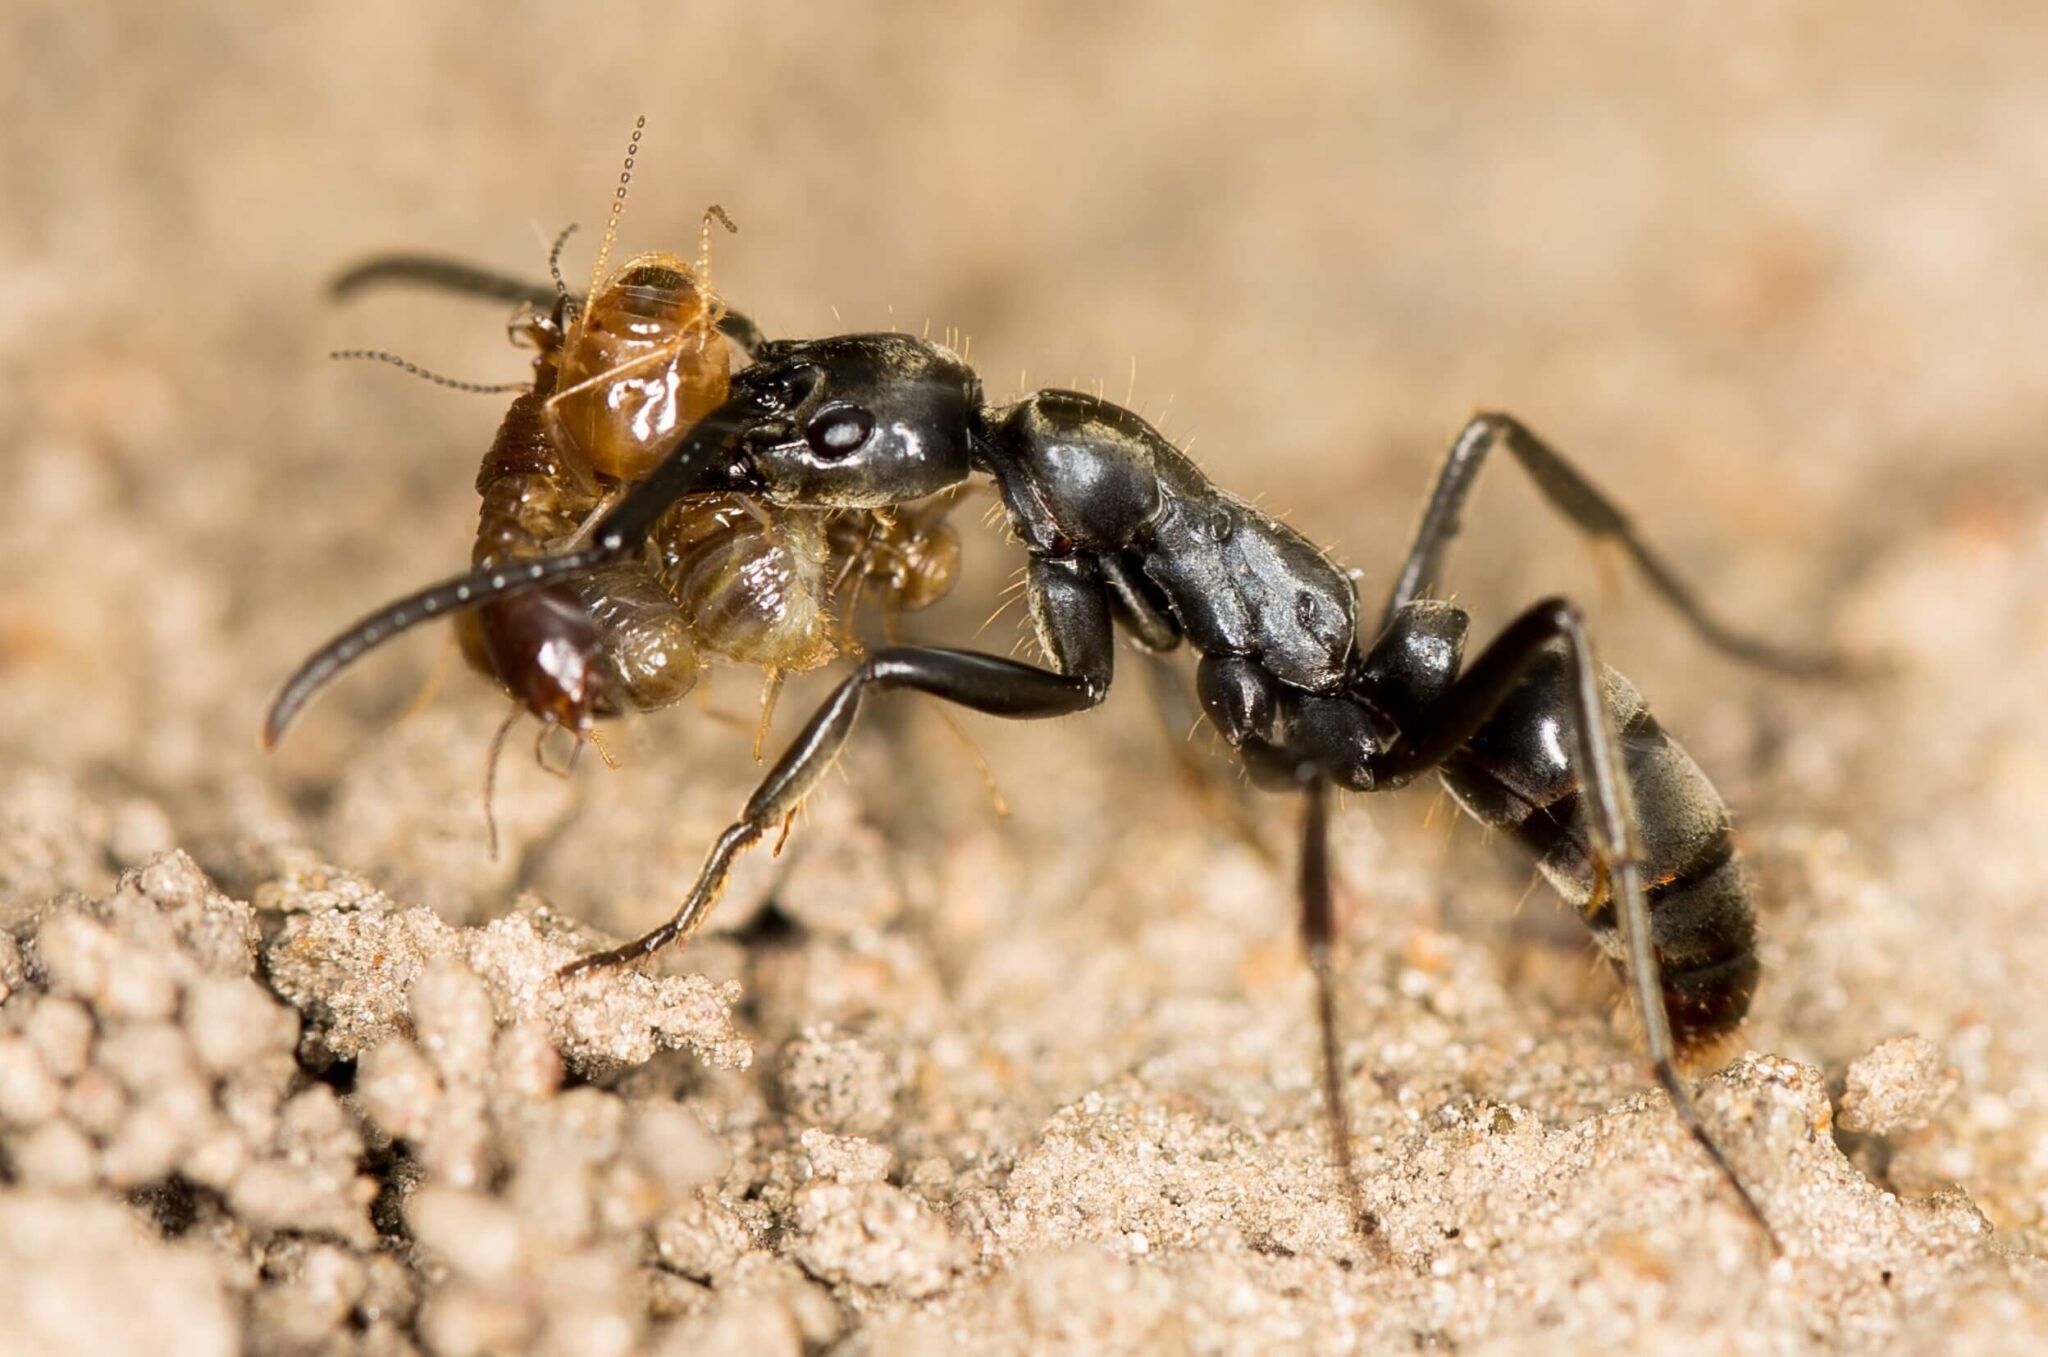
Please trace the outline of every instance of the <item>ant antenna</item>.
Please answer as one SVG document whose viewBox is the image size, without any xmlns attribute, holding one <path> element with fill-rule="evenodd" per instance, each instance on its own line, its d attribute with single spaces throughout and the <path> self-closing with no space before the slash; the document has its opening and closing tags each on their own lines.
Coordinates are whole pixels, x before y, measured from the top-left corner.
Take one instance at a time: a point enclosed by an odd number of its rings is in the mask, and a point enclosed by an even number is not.
<svg viewBox="0 0 2048 1357">
<path fill-rule="evenodd" d="M 554 241 L 548 256 L 548 266 L 558 299 L 566 299 L 568 292 L 560 267 L 560 259 L 565 246 L 570 236 L 578 229 L 578 225 L 573 222 L 563 228 Z"/>
<path fill-rule="evenodd" d="M 610 250 L 614 242 L 618 225 L 621 218 L 646 121 L 645 115 L 640 115 L 636 120 L 608 216 L 607 223 L 596 257 L 585 307 L 586 315 L 604 278 Z"/>
<path fill-rule="evenodd" d="M 449 389 L 466 392 L 484 394 L 526 391 L 530 389 L 529 384 L 520 382 L 490 384 L 465 381 L 451 378 L 424 368 L 396 354 L 378 350 L 351 349 L 331 351 L 328 357 L 335 360 L 366 360 L 382 362 L 399 368 L 409 374 Z"/>
<path fill-rule="evenodd" d="M 730 234 L 738 234 L 738 227 L 722 207 L 714 203 L 706 208 L 703 215 L 700 234 L 700 252 L 696 265 L 696 271 L 700 278 L 708 279 L 711 256 L 712 225 L 715 220 Z"/>
</svg>

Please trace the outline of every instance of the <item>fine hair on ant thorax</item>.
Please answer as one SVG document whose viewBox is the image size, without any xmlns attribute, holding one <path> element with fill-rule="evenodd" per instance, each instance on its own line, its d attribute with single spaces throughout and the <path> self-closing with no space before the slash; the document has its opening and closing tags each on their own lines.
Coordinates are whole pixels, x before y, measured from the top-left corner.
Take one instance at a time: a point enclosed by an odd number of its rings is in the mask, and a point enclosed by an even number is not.
<svg viewBox="0 0 2048 1357">
<path fill-rule="evenodd" d="M 1505 449 L 1553 507 L 1581 531 L 1619 546 L 1652 588 L 1707 645 L 1782 675 L 1840 676 L 1843 662 L 1754 639 L 1715 617 L 1604 493 L 1513 415 L 1482 413 L 1454 438 L 1388 598 L 1362 625 L 1351 576 L 1294 530 L 1217 486 L 1141 416 L 1088 394 L 1050 389 L 990 407 L 975 371 L 947 346 L 895 332 L 770 341 L 722 311 L 721 333 L 744 331 L 751 362 L 731 374 L 722 400 L 686 422 L 641 475 L 620 479 L 589 522 L 565 538 L 551 529 L 529 552 L 479 554 L 477 567 L 376 609 L 314 653 L 285 684 L 264 726 L 268 744 L 345 665 L 410 627 L 601 580 L 611 571 L 659 569 L 665 526 L 680 507 L 722 496 L 768 513 L 883 514 L 986 478 L 1025 554 L 1025 590 L 1043 664 L 967 649 L 895 643 L 863 654 L 789 744 L 713 847 L 673 918 L 639 939 L 565 967 L 565 977 L 630 962 L 688 940 L 708 919 L 736 856 L 789 819 L 845 746 L 867 697 L 899 688 L 1008 720 L 1067 716 L 1099 705 L 1112 683 L 1119 632 L 1141 651 L 1193 650 L 1201 707 L 1258 785 L 1299 795 L 1304 806 L 1297 892 L 1299 925 L 1316 986 L 1321 1076 L 1337 1168 L 1359 1233 L 1380 1248 L 1377 1220 L 1354 1170 L 1335 1015 L 1335 927 L 1327 840 L 1330 788 L 1385 792 L 1433 772 L 1467 813 L 1521 845 L 1561 897 L 1576 908 L 1623 980 L 1643 1028 L 1648 1059 L 1679 1120 L 1775 1247 L 1763 1208 L 1697 1112 L 1678 1060 L 1730 1038 L 1747 1014 L 1759 975 L 1753 896 L 1720 794 L 1626 679 L 1599 664 L 1582 611 L 1561 596 L 1534 602 L 1467 660 L 1467 614 L 1438 596 L 1463 505 L 1492 453 Z M 371 261 L 344 282 L 405 279 L 469 294 L 554 304 L 554 294 L 444 261 L 405 256 Z"/>
</svg>

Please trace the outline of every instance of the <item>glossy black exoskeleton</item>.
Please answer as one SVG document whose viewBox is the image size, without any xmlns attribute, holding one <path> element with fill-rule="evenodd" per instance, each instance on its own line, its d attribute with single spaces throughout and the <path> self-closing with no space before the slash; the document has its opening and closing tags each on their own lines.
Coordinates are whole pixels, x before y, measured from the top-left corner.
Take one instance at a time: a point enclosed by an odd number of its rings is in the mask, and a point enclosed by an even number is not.
<svg viewBox="0 0 2048 1357">
<path fill-rule="evenodd" d="M 976 373 L 945 347 L 897 333 L 759 343 L 724 404 L 703 419 L 574 551 L 455 577 L 374 612 L 312 656 L 282 690 L 265 730 L 272 741 L 320 686 L 365 650 L 416 624 L 636 557 L 658 516 L 681 495 L 718 490 L 814 508 L 873 508 L 927 497 L 981 473 L 991 478 L 1027 555 L 1026 590 L 1045 665 L 949 647 L 893 646 L 867 654 L 811 718 L 716 844 L 675 918 L 639 940 L 572 965 L 570 972 L 628 962 L 690 937 L 708 916 L 735 856 L 791 815 L 841 750 L 868 693 L 907 688 L 995 716 L 1025 719 L 1076 713 L 1101 703 L 1112 682 L 1115 628 L 1153 652 L 1190 644 L 1203 708 L 1261 785 L 1299 790 L 1307 800 L 1300 877 L 1301 929 L 1318 985 L 1323 1080 L 1338 1161 L 1362 1232 L 1376 1228 L 1351 1167 L 1334 1017 L 1327 788 L 1386 791 L 1435 771 L 1470 814 L 1523 842 L 1557 890 L 1579 909 L 1630 988 L 1657 1076 L 1683 1122 L 1761 1225 L 1763 1214 L 1699 1119 L 1675 1062 L 1679 1052 L 1731 1034 L 1746 1013 L 1757 976 L 1754 916 L 1723 803 L 1700 769 L 1650 717 L 1631 685 L 1596 662 L 1579 609 L 1556 597 L 1527 608 L 1467 664 L 1465 613 L 1430 597 L 1462 506 L 1490 450 L 1503 446 L 1578 528 L 1621 545 L 1654 587 L 1714 646 L 1786 672 L 1820 672 L 1830 665 L 1739 637 L 1709 615 L 1599 491 L 1512 417 L 1479 415 L 1455 441 L 1391 595 L 1375 621 L 1361 629 L 1351 579 L 1296 531 L 1219 488 L 1140 416 L 1085 394 L 1044 390 L 1005 408 L 987 408 Z"/>
</svg>

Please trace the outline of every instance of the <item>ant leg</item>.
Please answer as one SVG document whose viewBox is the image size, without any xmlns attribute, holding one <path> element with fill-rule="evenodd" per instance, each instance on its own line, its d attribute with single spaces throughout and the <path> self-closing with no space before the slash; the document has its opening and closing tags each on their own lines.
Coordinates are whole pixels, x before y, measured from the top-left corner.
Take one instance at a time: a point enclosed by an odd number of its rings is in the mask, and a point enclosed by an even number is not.
<svg viewBox="0 0 2048 1357">
<path fill-rule="evenodd" d="M 1276 864 L 1275 854 L 1259 835 L 1257 819 L 1248 804 L 1243 781 L 1223 776 L 1220 764 L 1194 745 L 1192 737 L 1203 717 L 1202 709 L 1169 655 L 1183 642 L 1177 623 L 1144 581 L 1113 558 L 1105 558 L 1099 565 L 1109 593 L 1112 616 L 1145 658 L 1142 667 L 1174 764 L 1186 785 L 1199 799 L 1222 814 L 1239 838 L 1265 863 Z"/>
<path fill-rule="evenodd" d="M 687 941 L 709 915 L 737 856 L 794 812 L 844 748 L 867 692 L 909 689 L 991 715 L 1014 719 L 1035 719 L 1077 713 L 1099 704 L 1107 694 L 1114 659 L 1107 598 L 1091 562 L 1043 558 L 1032 561 L 1029 588 L 1041 641 L 1054 667 L 1044 668 L 981 652 L 932 647 L 889 647 L 871 654 L 824 702 L 756 788 L 739 817 L 718 838 L 684 902 L 670 921 L 626 945 L 573 962 L 560 972 L 563 977 L 648 957 L 671 943 Z"/>
<path fill-rule="evenodd" d="M 398 253 L 369 257 L 339 274 L 329 285 L 329 296 L 342 301 L 362 292 L 386 284 L 408 285 L 511 304 L 527 304 L 544 313 L 556 302 L 556 292 L 552 285 L 531 283 L 457 260 L 437 256 Z"/>
<path fill-rule="evenodd" d="M 785 681 L 785 671 L 771 666 L 768 670 L 762 693 L 759 715 L 752 749 L 753 759 L 757 763 L 762 762 L 762 749 L 772 724 L 775 709 Z"/>
<path fill-rule="evenodd" d="M 1564 599 L 1552 598 L 1526 609 L 1479 655 L 1402 743 L 1398 743 L 1374 766 L 1376 788 L 1400 784 L 1439 765 L 1465 745 L 1513 693 L 1529 667 L 1547 647 L 1562 640 L 1569 658 L 1572 689 L 1574 758 L 1590 796 L 1588 818 L 1599 890 L 1603 884 L 1616 904 L 1623 940 L 1626 981 L 1642 1026 L 1648 1058 L 1683 1127 L 1708 1156 L 1778 1253 L 1782 1247 L 1758 1204 L 1701 1119 L 1678 1069 L 1642 873 L 1643 854 L 1630 784 L 1622 762 L 1620 741 L 1604 696 L 1599 667 L 1579 609 Z"/>
<path fill-rule="evenodd" d="M 1143 650 L 1141 666 L 1171 761 L 1187 789 L 1209 810 L 1221 816 L 1243 844 L 1268 866 L 1280 865 L 1274 849 L 1261 837 L 1259 820 L 1252 807 L 1249 783 L 1232 772 L 1230 762 L 1201 747 L 1194 738 L 1205 716 L 1195 694 L 1169 655 Z"/>
<path fill-rule="evenodd" d="M 1369 1208 L 1353 1161 L 1351 1127 L 1343 1077 L 1338 1033 L 1334 949 L 1336 928 L 1331 875 L 1328 860 L 1328 782 L 1318 772 L 1307 781 L 1299 874 L 1300 928 L 1304 949 L 1314 980 L 1320 1048 L 1320 1074 L 1335 1166 L 1346 1196 L 1355 1232 L 1384 1258 L 1387 1248 L 1377 1216 Z"/>
<path fill-rule="evenodd" d="M 1454 440 L 1380 621 L 1382 631 L 1399 609 L 1437 585 L 1448 545 L 1459 531 L 1462 507 L 1491 450 L 1503 445 L 1522 466 L 1549 504 L 1589 537 L 1617 542 L 1653 589 L 1710 646 L 1740 661 L 1788 675 L 1837 678 L 1847 676 L 1851 666 L 1840 656 L 1787 648 L 1740 632 L 1715 617 L 1667 562 L 1650 548 L 1618 506 L 1527 427 L 1510 415 L 1489 412 L 1476 415 Z"/>
<path fill-rule="evenodd" d="M 1109 595 L 1112 612 L 1119 625 L 1130 634 L 1140 649 L 1160 656 L 1180 646 L 1183 635 L 1156 589 L 1114 557 L 1104 557 L 1098 565 Z"/>
<path fill-rule="evenodd" d="M 516 305 L 524 304 L 545 315 L 557 303 L 557 293 L 553 284 L 531 283 L 457 260 L 439 256 L 398 253 L 371 257 L 342 272 L 329 285 L 329 296 L 341 301 L 382 285 L 406 285 Z M 759 325 L 742 313 L 726 309 L 717 320 L 718 330 L 752 356 L 766 341 Z"/>
</svg>

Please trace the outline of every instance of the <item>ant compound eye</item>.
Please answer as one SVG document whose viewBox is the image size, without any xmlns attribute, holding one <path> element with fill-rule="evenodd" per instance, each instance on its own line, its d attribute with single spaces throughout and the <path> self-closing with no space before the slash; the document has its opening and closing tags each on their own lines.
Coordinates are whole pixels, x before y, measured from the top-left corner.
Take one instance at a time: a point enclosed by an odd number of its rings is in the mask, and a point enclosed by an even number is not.
<svg viewBox="0 0 2048 1357">
<path fill-rule="evenodd" d="M 831 460 L 841 459 L 854 453 L 867 442 L 875 427 L 874 416 L 859 406 L 839 405 L 826 408 L 815 415 L 806 427 L 805 436 L 811 448 L 819 457 Z"/>
</svg>

